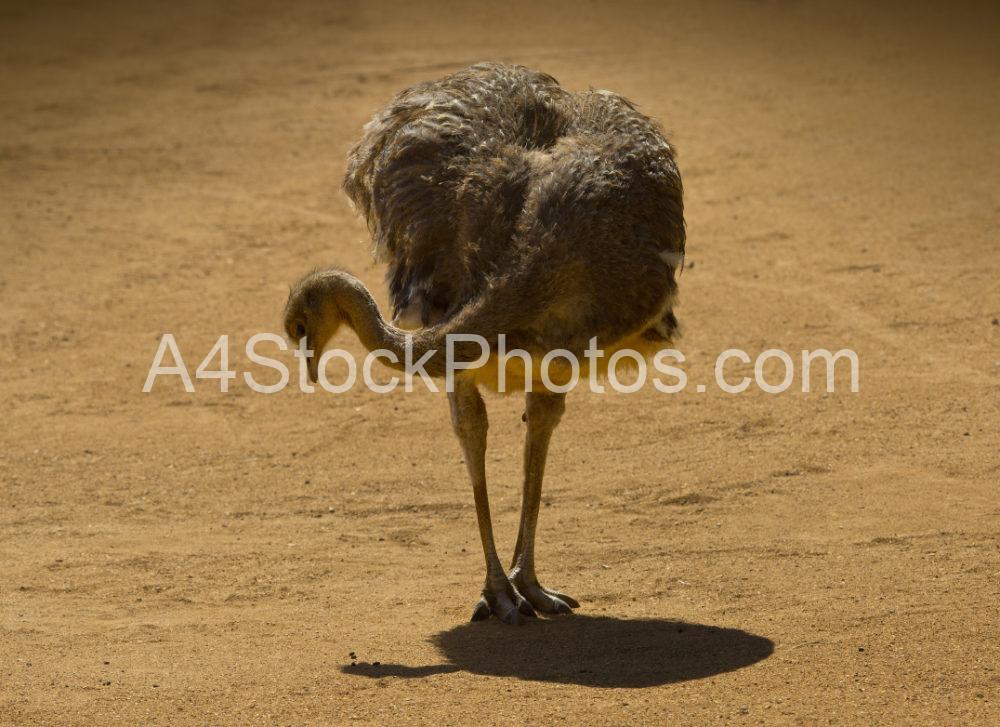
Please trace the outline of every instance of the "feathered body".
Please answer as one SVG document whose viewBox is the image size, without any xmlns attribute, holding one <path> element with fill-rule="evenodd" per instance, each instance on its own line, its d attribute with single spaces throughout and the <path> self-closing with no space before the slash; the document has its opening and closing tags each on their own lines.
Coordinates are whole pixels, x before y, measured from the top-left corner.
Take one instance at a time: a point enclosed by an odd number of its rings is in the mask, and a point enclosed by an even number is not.
<svg viewBox="0 0 1000 727">
<path fill-rule="evenodd" d="M 395 323 L 415 329 L 479 312 L 480 334 L 504 333 L 519 347 L 540 351 L 563 348 L 579 353 L 595 335 L 604 348 L 662 346 L 677 329 L 672 309 L 685 241 L 681 179 L 671 147 L 659 126 L 620 96 L 607 91 L 569 92 L 548 75 L 519 66 L 481 63 L 437 81 L 420 84 L 403 91 L 365 127 L 363 137 L 351 153 L 343 188 L 369 222 L 377 258 L 388 264 L 388 281 Z M 483 329 L 483 317 L 496 323 Z"/>
<path fill-rule="evenodd" d="M 311 380 L 321 380 L 321 353 L 343 323 L 354 330 L 365 349 L 385 354 L 386 365 L 405 370 L 405 360 L 420 361 L 430 376 L 448 377 L 451 419 L 470 476 L 485 561 L 485 582 L 472 620 L 492 617 L 513 625 L 536 613 L 567 614 L 580 605 L 573 597 L 540 585 L 535 565 L 535 543 L 548 445 L 565 408 L 565 388 L 574 371 L 541 365 L 546 354 L 563 348 L 576 355 L 582 374 L 601 374 L 615 351 L 627 348 L 649 355 L 669 341 L 676 328 L 673 306 L 685 241 L 681 182 L 672 150 L 658 126 L 621 97 L 605 91 L 567 93 L 552 77 L 517 66 L 480 64 L 443 79 L 404 90 L 366 126 L 362 140 L 351 154 L 344 187 L 370 223 L 377 256 L 387 263 L 396 325 L 387 324 L 369 290 L 356 278 L 336 268 L 311 272 L 292 288 L 284 311 L 287 337 L 314 354 L 306 360 Z M 478 386 L 525 392 L 524 479 L 520 525 L 509 570 L 501 563 L 493 534 L 486 484 L 487 411 Z M 485 366 L 450 377 L 454 360 L 479 361 L 483 351 L 468 333 L 484 337 L 493 349 Z M 529 361 L 499 355 L 500 335 L 505 335 L 507 350 L 526 349 Z M 595 337 L 604 357 L 581 356 Z M 421 329 L 408 335 L 400 326 Z M 454 334 L 467 334 L 457 346 Z"/>
</svg>

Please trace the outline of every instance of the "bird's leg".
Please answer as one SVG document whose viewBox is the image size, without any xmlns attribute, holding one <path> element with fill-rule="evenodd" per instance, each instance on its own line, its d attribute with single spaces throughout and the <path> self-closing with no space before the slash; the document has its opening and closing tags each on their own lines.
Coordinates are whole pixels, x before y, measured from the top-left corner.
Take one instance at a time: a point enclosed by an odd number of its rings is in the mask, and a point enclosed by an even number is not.
<svg viewBox="0 0 1000 727">
<path fill-rule="evenodd" d="M 512 566 L 509 577 L 517 589 L 537 610 L 547 613 L 568 613 L 579 605 L 576 600 L 564 594 L 543 587 L 539 584 L 535 570 L 534 548 L 544 470 L 551 435 L 560 420 L 565 407 L 565 395 L 546 392 L 529 392 L 526 396 L 526 412 L 527 430 L 524 453 L 524 478 L 521 519 Z"/>
<path fill-rule="evenodd" d="M 479 529 L 486 562 L 486 579 L 481 598 L 474 609 L 472 620 L 483 620 L 493 614 L 506 623 L 520 624 L 523 616 L 535 616 L 530 603 L 520 595 L 510 581 L 497 555 L 492 528 L 486 482 L 485 461 L 488 422 L 485 405 L 473 381 L 459 377 L 455 382 L 455 391 L 448 393 L 453 426 L 462 448 L 473 489 Z"/>
</svg>

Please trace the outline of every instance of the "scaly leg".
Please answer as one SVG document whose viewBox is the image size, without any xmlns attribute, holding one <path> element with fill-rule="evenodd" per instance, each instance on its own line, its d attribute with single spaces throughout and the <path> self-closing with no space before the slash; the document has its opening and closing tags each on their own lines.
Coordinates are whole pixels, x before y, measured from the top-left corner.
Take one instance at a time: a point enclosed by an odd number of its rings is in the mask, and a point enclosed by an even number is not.
<svg viewBox="0 0 1000 727">
<path fill-rule="evenodd" d="M 508 578 L 497 555 L 492 528 L 487 490 L 485 467 L 488 422 L 485 405 L 473 380 L 458 378 L 455 382 L 455 391 L 448 394 L 453 426 L 462 448 L 473 489 L 479 529 L 486 562 L 486 579 L 481 598 L 474 609 L 472 621 L 487 619 L 492 613 L 505 623 L 519 624 L 524 616 L 535 616 L 530 603 L 521 596 Z"/>
<path fill-rule="evenodd" d="M 537 610 L 547 613 L 571 613 L 571 609 L 580 606 L 576 600 L 564 594 L 543 587 L 539 584 L 535 571 L 534 548 L 544 470 L 551 435 L 560 420 L 565 407 L 565 395 L 545 392 L 531 392 L 526 394 L 526 410 L 527 430 L 524 453 L 524 478 L 521 519 L 512 566 L 509 577 L 516 588 Z"/>
</svg>

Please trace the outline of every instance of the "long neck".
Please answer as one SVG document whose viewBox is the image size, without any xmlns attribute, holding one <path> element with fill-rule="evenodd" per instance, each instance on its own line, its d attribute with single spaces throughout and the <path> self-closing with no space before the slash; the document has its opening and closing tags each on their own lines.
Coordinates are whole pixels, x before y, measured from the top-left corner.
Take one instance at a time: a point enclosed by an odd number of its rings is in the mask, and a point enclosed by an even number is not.
<svg viewBox="0 0 1000 727">
<path fill-rule="evenodd" d="M 345 323 L 355 331 L 364 347 L 370 351 L 385 349 L 396 355 L 397 363 L 393 363 L 384 358 L 379 360 L 392 368 L 405 370 L 407 337 L 412 341 L 411 361 L 416 362 L 430 351 L 435 351 L 422 365 L 427 374 L 434 377 L 445 376 L 447 369 L 446 346 L 447 334 L 456 332 L 451 330 L 452 326 L 445 324 L 414 332 L 403 331 L 385 322 L 372 295 L 360 280 L 342 271 L 329 271 L 323 274 L 324 292 L 341 313 Z M 454 345 L 454 359 L 460 361 L 476 360 L 481 352 L 481 348 L 476 342 L 459 342 Z M 475 330 L 462 333 L 483 333 Z"/>
</svg>

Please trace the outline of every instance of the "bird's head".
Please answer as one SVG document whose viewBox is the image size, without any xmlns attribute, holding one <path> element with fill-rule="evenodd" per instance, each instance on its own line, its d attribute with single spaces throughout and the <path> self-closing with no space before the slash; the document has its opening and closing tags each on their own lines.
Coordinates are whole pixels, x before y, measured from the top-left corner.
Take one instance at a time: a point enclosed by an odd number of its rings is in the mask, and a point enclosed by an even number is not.
<svg viewBox="0 0 1000 727">
<path fill-rule="evenodd" d="M 321 273 L 314 272 L 299 281 L 290 291 L 284 314 L 284 326 L 285 332 L 292 344 L 299 347 L 305 338 L 305 349 L 314 351 L 312 355 L 307 361 L 308 372 L 312 383 L 318 382 L 318 362 L 326 345 L 336 333 L 344 319 L 343 315 L 336 303 L 335 296 L 328 282 Z"/>
</svg>

